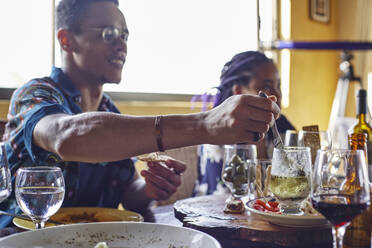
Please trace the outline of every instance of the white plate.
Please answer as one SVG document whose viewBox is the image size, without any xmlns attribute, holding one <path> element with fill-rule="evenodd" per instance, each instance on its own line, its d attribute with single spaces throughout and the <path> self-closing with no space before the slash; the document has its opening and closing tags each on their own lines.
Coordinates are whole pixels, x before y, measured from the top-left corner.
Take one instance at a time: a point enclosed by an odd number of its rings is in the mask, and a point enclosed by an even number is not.
<svg viewBox="0 0 372 248">
<path fill-rule="evenodd" d="M 222 248 L 217 240 L 209 235 L 199 231 L 188 228 L 152 223 L 122 222 L 102 222 L 100 223 L 91 223 L 64 225 L 37 230 L 24 232 L 16 234 L 0 239 L 0 247 L 5 248 L 9 247 L 16 248 L 26 247 L 35 248 L 51 247 L 56 248 L 67 248 L 71 247 L 93 248 L 99 242 L 106 242 L 109 248 L 162 248 L 166 247 L 179 248 Z"/>
<path fill-rule="evenodd" d="M 329 225 L 328 221 L 322 216 L 312 215 L 296 215 L 288 214 L 280 213 L 282 214 L 271 212 L 264 212 L 256 209 L 251 206 L 253 205 L 255 200 L 252 200 L 247 203 L 247 207 L 249 211 L 263 219 L 273 224 L 290 227 L 310 227 L 325 226 Z"/>
</svg>

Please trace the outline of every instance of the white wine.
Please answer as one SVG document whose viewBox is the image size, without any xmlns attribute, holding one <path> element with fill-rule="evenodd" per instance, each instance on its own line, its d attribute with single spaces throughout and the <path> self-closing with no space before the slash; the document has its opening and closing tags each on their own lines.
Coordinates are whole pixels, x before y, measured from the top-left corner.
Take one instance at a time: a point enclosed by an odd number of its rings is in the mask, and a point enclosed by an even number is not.
<svg viewBox="0 0 372 248">
<path fill-rule="evenodd" d="M 273 175 L 272 174 L 269 186 L 272 193 L 281 201 L 288 201 L 286 200 L 295 201 L 300 201 L 304 199 L 309 195 L 310 189 L 310 185 L 308 177 L 304 176 L 288 177 Z"/>
</svg>

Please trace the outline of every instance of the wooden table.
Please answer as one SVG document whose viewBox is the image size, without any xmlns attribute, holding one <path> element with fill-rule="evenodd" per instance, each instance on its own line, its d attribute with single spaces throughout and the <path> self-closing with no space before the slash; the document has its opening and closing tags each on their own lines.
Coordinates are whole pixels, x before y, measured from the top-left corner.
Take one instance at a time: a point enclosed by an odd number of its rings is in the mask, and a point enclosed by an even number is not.
<svg viewBox="0 0 372 248">
<path fill-rule="evenodd" d="M 205 232 L 216 238 L 221 244 L 225 248 L 256 247 L 264 248 L 287 247 L 295 247 L 308 248 L 312 247 L 323 248 L 332 248 L 332 236 L 330 227 L 302 228 L 297 228 L 285 227 L 274 225 L 252 214 L 248 211 L 242 214 L 227 214 L 223 212 L 225 201 L 228 195 L 210 195 L 205 196 L 190 198 L 178 201 L 174 205 L 175 216 L 182 222 L 184 226 Z"/>
</svg>

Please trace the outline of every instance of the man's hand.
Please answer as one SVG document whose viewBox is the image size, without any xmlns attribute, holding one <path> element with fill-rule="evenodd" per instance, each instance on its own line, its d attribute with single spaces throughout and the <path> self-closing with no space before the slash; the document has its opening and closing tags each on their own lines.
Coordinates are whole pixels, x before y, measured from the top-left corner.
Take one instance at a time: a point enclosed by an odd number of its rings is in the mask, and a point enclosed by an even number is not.
<svg viewBox="0 0 372 248">
<path fill-rule="evenodd" d="M 150 199 L 157 200 L 165 200 L 175 193 L 177 188 L 181 183 L 181 174 L 186 170 L 186 166 L 183 162 L 176 160 L 170 159 L 164 162 L 148 162 L 149 169 L 141 171 L 141 175 L 145 178 L 146 184 L 145 190 L 146 194 Z"/>
<path fill-rule="evenodd" d="M 273 124 L 275 120 L 279 117 L 280 109 L 276 103 L 276 96 L 271 96 L 265 98 L 255 95 L 241 94 L 243 95 L 235 95 L 230 97 L 217 107 L 209 111 L 205 112 L 204 121 L 205 128 L 209 135 L 209 144 L 229 144 L 245 142 L 256 142 L 259 140 L 255 140 L 255 133 L 260 134 L 260 139 L 262 139 L 266 133 Z"/>
</svg>

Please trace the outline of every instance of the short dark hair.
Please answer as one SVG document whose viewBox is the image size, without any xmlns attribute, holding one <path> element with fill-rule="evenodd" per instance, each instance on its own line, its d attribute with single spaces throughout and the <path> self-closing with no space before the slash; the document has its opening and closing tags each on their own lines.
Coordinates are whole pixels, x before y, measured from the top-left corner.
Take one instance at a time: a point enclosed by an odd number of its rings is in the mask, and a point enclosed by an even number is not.
<svg viewBox="0 0 372 248">
<path fill-rule="evenodd" d="M 75 31 L 79 31 L 80 18 L 86 9 L 89 4 L 96 2 L 112 2 L 119 6 L 119 0 L 61 0 L 56 9 L 56 26 L 57 30 L 62 28 Z"/>
</svg>

